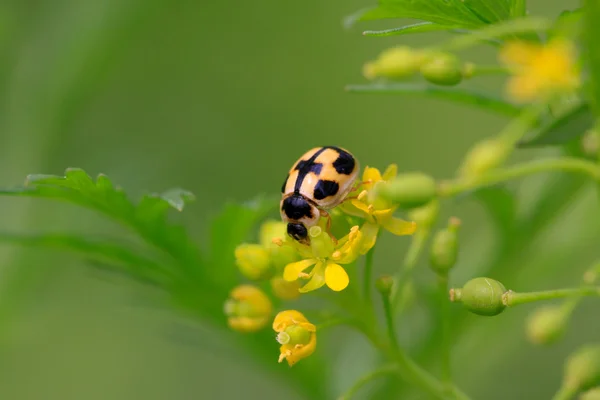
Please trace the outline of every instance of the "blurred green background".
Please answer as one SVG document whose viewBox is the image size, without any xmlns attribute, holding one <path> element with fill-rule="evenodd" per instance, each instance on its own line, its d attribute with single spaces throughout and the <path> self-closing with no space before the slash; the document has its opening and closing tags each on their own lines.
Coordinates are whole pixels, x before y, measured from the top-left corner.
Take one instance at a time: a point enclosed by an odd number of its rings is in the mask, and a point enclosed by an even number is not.
<svg viewBox="0 0 600 400">
<path fill-rule="evenodd" d="M 363 82 L 362 65 L 396 42 L 422 46 L 449 37 L 443 33 L 410 37 L 370 38 L 361 36 L 361 29 L 399 26 L 402 21 L 374 22 L 345 30 L 341 21 L 347 15 L 372 3 L 356 0 L 341 2 L 230 2 L 139 0 L 3 0 L 0 6 L 0 186 L 20 185 L 28 173 L 61 174 L 66 167 L 81 167 L 93 176 L 102 171 L 134 196 L 179 185 L 197 194 L 197 200 L 180 215 L 201 244 L 206 241 L 207 225 L 226 200 L 244 201 L 262 193 L 277 194 L 288 168 L 304 152 L 313 146 L 333 144 L 350 149 L 363 164 L 384 168 L 393 161 L 403 170 L 423 170 L 440 179 L 451 177 L 465 152 L 475 141 L 498 132 L 508 120 L 483 111 L 423 98 L 347 94 L 344 85 Z M 149 290 L 93 272 L 80 256 L 1 244 L 0 255 L 0 398 L 11 400 L 131 399 L 304 398 L 281 378 L 257 367 L 252 358 L 205 323 L 193 327 L 161 305 L 160 297 Z M 475 325 L 456 342 L 452 357 L 458 383 L 476 399 L 547 399 L 558 386 L 564 356 L 578 343 L 598 337 L 597 305 L 583 302 L 563 343 L 544 350 L 525 341 L 522 322 L 532 307 L 526 306 L 489 319 L 469 315 L 465 320 Z M 581 273 L 597 255 L 598 213 L 592 187 L 580 192 L 567 209 L 521 258 L 506 286 L 518 290 L 536 290 L 577 284 Z M 2 198 L 0 202 L 0 230 L 22 232 L 44 231 L 101 232 L 117 235 L 122 231 L 89 212 L 41 200 Z M 333 399 L 373 364 L 373 352 L 359 335 L 340 329 L 320 341 L 318 351 L 328 359 L 328 399 Z M 486 216 L 477 202 L 459 199 L 447 203 L 443 215 L 457 215 L 464 221 L 460 262 L 451 281 L 458 285 L 477 275 L 495 241 Z M 376 258 L 377 272 L 391 271 L 398 266 L 408 241 L 384 236 Z M 402 341 L 409 349 L 430 323 L 417 308 L 404 320 Z M 529 3 L 530 13 L 553 16 L 576 2 L 537 0 Z M 539 176 L 517 185 L 521 199 L 531 198 L 544 178 Z M 493 61 L 493 52 L 483 47 L 466 54 L 470 59 Z M 469 85 L 480 88 L 499 88 L 499 81 L 479 79 Z M 514 159 L 535 157 L 553 150 L 519 152 Z M 434 280 L 423 264 L 417 276 L 425 284 Z M 282 364 L 283 376 L 296 371 Z M 279 353 L 273 341 L 273 364 Z"/>
</svg>

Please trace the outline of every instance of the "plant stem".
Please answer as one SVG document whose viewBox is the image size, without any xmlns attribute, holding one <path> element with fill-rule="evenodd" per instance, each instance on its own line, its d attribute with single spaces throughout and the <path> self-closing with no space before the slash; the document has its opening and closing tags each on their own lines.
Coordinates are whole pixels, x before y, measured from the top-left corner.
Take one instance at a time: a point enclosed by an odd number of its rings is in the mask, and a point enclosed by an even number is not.
<svg viewBox="0 0 600 400">
<path fill-rule="evenodd" d="M 520 164 L 496 171 L 490 172 L 476 180 L 458 180 L 451 182 L 442 183 L 438 190 L 438 195 L 442 197 L 451 197 L 460 194 L 464 192 L 518 178 L 542 172 L 555 171 L 576 172 L 590 175 L 594 179 L 600 182 L 600 167 L 593 163 L 585 160 L 576 158 L 565 157 L 561 158 L 536 160 Z"/>
<path fill-rule="evenodd" d="M 430 233 L 430 229 L 427 228 L 416 232 L 412 239 L 405 257 L 401 268 L 396 273 L 394 277 L 394 287 L 391 296 L 391 303 L 394 308 L 397 307 L 399 299 L 399 295 L 402 291 L 401 284 L 406 277 L 410 274 L 416 265 L 420 255 L 424 248 Z"/>
<path fill-rule="evenodd" d="M 427 392 L 433 397 L 439 399 L 446 399 L 450 398 L 443 385 L 427 372 L 423 369 L 410 358 L 408 356 L 399 345 L 395 328 L 390 298 L 387 294 L 382 294 L 383 304 L 388 334 L 391 345 L 392 355 L 398 365 L 401 374 L 407 381 L 412 382 L 420 387 Z M 464 400 L 470 399 L 456 388 L 452 388 L 455 393 L 455 399 Z"/>
<path fill-rule="evenodd" d="M 478 30 L 469 35 L 458 36 L 441 45 L 438 49 L 444 51 L 450 51 L 454 52 L 466 49 L 475 45 L 486 39 L 494 39 L 501 38 L 508 35 L 520 33 L 543 31 L 552 28 L 552 21 L 545 18 L 537 17 L 529 17 L 525 18 L 508 20 L 504 22 L 500 22 Z"/>
<path fill-rule="evenodd" d="M 465 68 L 465 72 L 469 78 L 480 76 L 489 75 L 505 75 L 510 73 L 510 71 L 507 67 L 498 65 L 484 65 L 468 64 Z"/>
<path fill-rule="evenodd" d="M 438 277 L 438 282 L 440 301 L 440 307 L 441 311 L 440 313 L 442 332 L 441 355 L 442 367 L 442 380 L 449 388 L 452 384 L 451 363 L 451 359 L 450 355 L 451 351 L 450 332 L 450 322 L 449 304 L 447 296 L 448 290 L 448 274 L 440 274 Z"/>
<path fill-rule="evenodd" d="M 504 294 L 502 299 L 504 304 L 507 306 L 514 306 L 539 301 L 580 296 L 600 296 L 600 287 L 583 287 L 579 288 L 575 288 L 551 290 L 545 291 L 521 293 L 517 293 L 509 290 Z"/>
<path fill-rule="evenodd" d="M 345 393 L 338 398 L 338 400 L 348 400 L 352 398 L 362 387 L 371 381 L 377 378 L 385 375 L 394 373 L 398 371 L 396 364 L 388 364 L 374 370 L 366 374 L 357 380 L 351 388 Z"/>
<path fill-rule="evenodd" d="M 366 255 L 365 262 L 364 270 L 363 287 L 363 293 L 367 312 L 372 313 L 374 309 L 372 295 L 372 274 L 374 251 L 376 246 L 373 246 Z"/>
</svg>

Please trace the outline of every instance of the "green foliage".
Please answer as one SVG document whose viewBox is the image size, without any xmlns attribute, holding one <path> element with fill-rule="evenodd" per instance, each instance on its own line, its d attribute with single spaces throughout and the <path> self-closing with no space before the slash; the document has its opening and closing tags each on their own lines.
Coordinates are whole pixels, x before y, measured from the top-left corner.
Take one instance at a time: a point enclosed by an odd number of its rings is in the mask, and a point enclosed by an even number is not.
<svg viewBox="0 0 600 400">
<path fill-rule="evenodd" d="M 384 30 L 374 31 L 368 30 L 363 32 L 363 36 L 396 36 L 409 34 L 430 32 L 441 31 L 452 29 L 452 27 L 438 24 L 430 22 L 422 22 L 404 26 L 397 28 L 393 28 Z"/>
<path fill-rule="evenodd" d="M 544 126 L 540 127 L 531 137 L 520 141 L 517 146 L 523 148 L 556 145 L 560 145 L 581 137 L 586 131 L 593 127 L 594 120 L 588 103 L 583 102 L 571 107 L 570 109 L 554 119 Z"/>
<path fill-rule="evenodd" d="M 485 24 L 465 3 L 459 0 L 452 0 L 448 1 L 440 0 L 427 1 L 421 0 L 380 0 L 378 7 L 364 12 L 356 19 L 365 21 L 370 20 L 394 18 L 411 18 L 418 19 L 456 28 L 474 28 Z"/>
<path fill-rule="evenodd" d="M 586 10 L 583 20 L 584 29 L 585 63 L 590 72 L 590 92 L 592 108 L 596 117 L 600 117 L 600 50 L 598 47 L 597 42 L 600 32 L 600 28 L 598 23 L 600 16 L 600 5 L 597 1 L 587 0 L 583 2 Z"/>
</svg>

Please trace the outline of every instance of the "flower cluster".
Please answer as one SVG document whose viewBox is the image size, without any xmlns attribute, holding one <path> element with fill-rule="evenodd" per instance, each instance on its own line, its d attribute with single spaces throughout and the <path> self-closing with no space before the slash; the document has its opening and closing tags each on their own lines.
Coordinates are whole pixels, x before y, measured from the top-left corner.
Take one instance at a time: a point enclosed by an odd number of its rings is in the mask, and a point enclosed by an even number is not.
<svg viewBox="0 0 600 400">
<path fill-rule="evenodd" d="M 321 218 L 317 225 L 311 227 L 308 232 L 310 239 L 309 244 L 300 243 L 287 235 L 285 222 L 268 220 L 261 225 L 258 243 L 242 243 L 235 250 L 235 260 L 240 273 L 255 284 L 244 284 L 234 289 L 226 303 L 225 310 L 231 328 L 241 332 L 255 332 L 264 328 L 273 317 L 274 308 L 271 298 L 277 298 L 284 301 L 295 301 L 300 295 L 315 291 L 325 286 L 336 293 L 345 289 L 351 284 L 347 268 L 353 268 L 358 258 L 367 254 L 375 245 L 381 231 L 386 231 L 398 236 L 414 234 L 418 224 L 398 218 L 394 214 L 403 206 L 392 198 L 379 195 L 379 189 L 397 180 L 397 165 L 390 165 L 383 174 L 377 168 L 365 167 L 362 178 L 336 209 L 328 211 L 333 219 L 332 227 L 346 232 L 338 239 L 334 239 L 329 229 L 326 218 Z M 317 328 L 298 310 L 282 310 L 274 316 L 272 326 L 280 346 L 279 362 L 286 360 L 290 367 L 315 351 Z"/>
</svg>

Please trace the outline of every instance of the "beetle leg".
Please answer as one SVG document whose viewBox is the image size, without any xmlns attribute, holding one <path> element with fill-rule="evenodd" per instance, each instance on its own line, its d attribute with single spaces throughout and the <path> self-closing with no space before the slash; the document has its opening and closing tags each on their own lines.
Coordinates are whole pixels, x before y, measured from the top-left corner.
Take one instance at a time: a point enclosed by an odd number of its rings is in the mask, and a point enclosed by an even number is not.
<svg viewBox="0 0 600 400">
<path fill-rule="evenodd" d="M 327 218 L 326 232 L 331 238 L 335 245 L 337 245 L 338 241 L 331 232 L 331 228 L 332 218 L 330 214 L 326 211 L 325 210 L 321 210 L 321 214 Z"/>
</svg>

